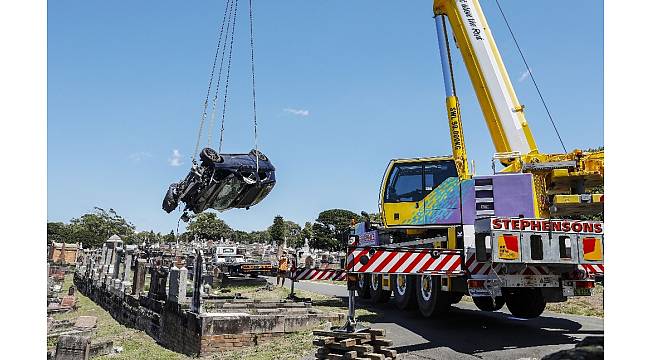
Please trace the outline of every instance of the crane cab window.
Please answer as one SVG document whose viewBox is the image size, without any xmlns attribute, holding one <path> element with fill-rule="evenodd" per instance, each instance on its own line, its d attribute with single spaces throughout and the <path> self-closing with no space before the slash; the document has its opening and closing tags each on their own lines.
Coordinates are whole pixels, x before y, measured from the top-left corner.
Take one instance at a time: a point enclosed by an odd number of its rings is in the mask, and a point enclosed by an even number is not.
<svg viewBox="0 0 650 360">
<path fill-rule="evenodd" d="M 386 189 L 385 202 L 414 202 L 419 201 L 424 197 L 423 188 L 423 166 L 420 164 L 399 164 L 394 166 Z"/>
<path fill-rule="evenodd" d="M 416 202 L 421 200 L 448 178 L 457 176 L 456 166 L 452 160 L 443 160 L 439 161 L 426 163 L 410 163 L 398 164 L 394 166 L 389 177 L 389 181 L 386 190 L 384 201 L 389 203 L 406 202 Z"/>
<path fill-rule="evenodd" d="M 448 178 L 457 176 L 457 170 L 455 165 L 453 161 L 450 160 L 446 161 L 441 161 L 433 163 L 427 163 L 424 170 L 425 176 L 425 194 L 427 194 L 437 187 Z"/>
</svg>

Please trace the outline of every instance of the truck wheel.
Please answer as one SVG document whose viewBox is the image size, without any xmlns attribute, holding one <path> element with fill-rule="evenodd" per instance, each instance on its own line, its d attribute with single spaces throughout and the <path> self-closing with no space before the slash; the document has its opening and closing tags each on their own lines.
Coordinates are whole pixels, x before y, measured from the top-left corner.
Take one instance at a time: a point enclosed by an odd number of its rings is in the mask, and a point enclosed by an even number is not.
<svg viewBox="0 0 650 360">
<path fill-rule="evenodd" d="M 369 279 L 370 275 L 368 274 L 359 274 L 358 276 L 357 287 L 357 294 L 360 298 L 365 299 L 366 299 L 370 298 Z"/>
<path fill-rule="evenodd" d="M 425 317 L 429 317 L 435 314 L 446 313 L 449 309 L 451 304 L 448 294 L 442 291 L 441 284 L 439 276 L 423 275 L 417 277 L 417 283 L 416 290 L 418 307 L 421 314 Z"/>
<path fill-rule="evenodd" d="M 449 294 L 450 304 L 456 304 L 460 302 L 465 294 L 461 292 L 452 292 L 450 293 Z"/>
<path fill-rule="evenodd" d="M 391 283 L 395 300 L 396 306 L 401 310 L 408 309 L 414 309 L 417 303 L 415 292 L 416 282 L 415 276 L 405 275 L 401 274 L 399 275 L 391 275 Z"/>
<path fill-rule="evenodd" d="M 485 311 L 497 311 L 501 309 L 505 303 L 505 300 L 503 296 L 498 296 L 494 299 L 489 296 L 482 296 L 480 297 L 471 297 L 474 303 L 480 310 Z"/>
<path fill-rule="evenodd" d="M 538 317 L 544 310 L 546 305 L 546 301 L 543 296 L 540 288 L 509 288 L 504 291 L 505 302 L 512 315 L 519 318 L 526 318 L 526 319 Z"/>
<path fill-rule="evenodd" d="M 382 289 L 382 275 L 378 274 L 371 274 L 369 287 L 370 293 L 370 298 L 373 303 L 386 303 L 390 299 L 391 291 Z"/>
</svg>

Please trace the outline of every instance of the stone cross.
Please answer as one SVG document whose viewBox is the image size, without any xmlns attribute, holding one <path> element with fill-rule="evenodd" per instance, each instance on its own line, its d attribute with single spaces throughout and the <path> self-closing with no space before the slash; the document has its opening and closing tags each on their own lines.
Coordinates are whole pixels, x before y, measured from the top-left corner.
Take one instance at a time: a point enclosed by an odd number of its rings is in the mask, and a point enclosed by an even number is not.
<svg viewBox="0 0 650 360">
<path fill-rule="evenodd" d="M 188 270 L 184 267 L 178 268 L 175 266 L 173 266 L 170 271 L 169 276 L 169 293 L 167 299 L 175 303 L 181 304 L 185 303 L 186 299 L 187 277 Z"/>
</svg>

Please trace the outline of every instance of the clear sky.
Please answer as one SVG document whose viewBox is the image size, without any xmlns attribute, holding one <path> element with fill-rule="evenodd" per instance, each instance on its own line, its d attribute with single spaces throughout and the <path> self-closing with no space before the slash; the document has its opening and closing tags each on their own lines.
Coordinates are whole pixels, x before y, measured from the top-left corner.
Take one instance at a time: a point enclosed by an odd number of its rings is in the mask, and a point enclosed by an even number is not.
<svg viewBox="0 0 650 360">
<path fill-rule="evenodd" d="M 443 95 L 444 91 L 430 0 L 353 1 L 257 0 L 255 4 L 256 72 L 260 148 L 277 168 L 277 185 L 267 199 L 249 210 L 232 210 L 218 215 L 235 228 L 249 231 L 267 228 L 276 214 L 302 224 L 329 207 L 376 213 L 380 181 L 389 159 L 451 154 Z M 81 1 L 59 0 L 48 3 L 48 221 L 68 221 L 96 207 L 113 208 L 136 225 L 137 229 L 167 232 L 175 228 L 180 213 L 165 214 L 160 205 L 168 185 L 184 177 L 189 168 L 225 1 Z M 532 1 L 500 0 L 569 150 L 603 145 L 603 1 L 583 0 L 566 2 Z M 253 147 L 247 21 L 248 1 L 240 0 L 224 139 L 224 152 L 247 152 Z M 541 151 L 558 152 L 562 150 L 523 64 L 493 0 L 481 3 Z M 488 173 L 494 150 L 458 51 L 454 63 L 469 158 L 476 161 L 477 173 Z"/>
</svg>

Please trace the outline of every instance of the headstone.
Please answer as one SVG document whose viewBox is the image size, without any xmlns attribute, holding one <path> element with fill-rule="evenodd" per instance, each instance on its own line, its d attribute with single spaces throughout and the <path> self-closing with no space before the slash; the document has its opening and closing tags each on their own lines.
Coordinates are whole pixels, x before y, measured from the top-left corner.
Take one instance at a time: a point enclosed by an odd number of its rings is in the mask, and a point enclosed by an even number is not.
<svg viewBox="0 0 650 360">
<path fill-rule="evenodd" d="M 59 335 L 56 349 L 55 360 L 88 360 L 90 351 L 90 336 Z"/>
<path fill-rule="evenodd" d="M 89 329 L 94 328 L 97 324 L 97 317 L 93 316 L 79 316 L 76 320 L 74 324 L 74 328 L 83 329 Z"/>
<path fill-rule="evenodd" d="M 131 268 L 133 259 L 133 251 L 129 252 L 127 251 L 125 260 L 125 264 L 123 273 L 121 279 L 124 281 L 129 281 L 131 272 Z"/>
<path fill-rule="evenodd" d="M 156 290 L 154 296 L 155 299 L 160 300 L 166 300 L 167 296 L 167 283 L 169 272 L 166 267 L 159 267 L 157 270 L 157 279 Z"/>
<path fill-rule="evenodd" d="M 67 295 L 65 297 L 64 295 L 61 301 L 61 307 L 68 308 L 70 308 L 74 306 L 76 302 L 76 300 L 75 296 Z"/>
<path fill-rule="evenodd" d="M 144 289 L 145 280 L 146 274 L 146 264 L 147 266 L 146 260 L 142 259 L 138 259 L 136 262 L 136 269 L 134 274 L 133 281 L 132 293 L 138 297 Z"/>
<path fill-rule="evenodd" d="M 120 269 L 121 259 L 124 253 L 122 249 L 118 248 L 119 249 L 115 249 L 115 255 L 113 259 L 113 266 L 112 277 L 115 279 L 119 279 Z"/>
<path fill-rule="evenodd" d="M 100 264 L 102 265 L 106 264 L 107 260 L 108 252 L 108 248 L 107 244 L 105 244 L 102 246 L 102 250 Z"/>
<path fill-rule="evenodd" d="M 186 299 L 187 277 L 187 269 L 184 267 L 178 268 L 175 266 L 171 268 L 169 275 L 169 289 L 168 300 L 176 303 L 181 304 L 185 303 Z"/>
<path fill-rule="evenodd" d="M 73 296 L 75 295 L 75 291 L 76 289 L 74 285 L 71 285 L 68 290 L 68 295 Z"/>
<path fill-rule="evenodd" d="M 201 270 L 203 265 L 203 255 L 201 251 L 197 249 L 197 252 L 194 265 L 193 286 L 192 300 L 191 307 L 191 311 L 196 313 L 200 313 L 202 311 L 201 306 L 201 296 L 202 278 L 202 274 Z"/>
</svg>

